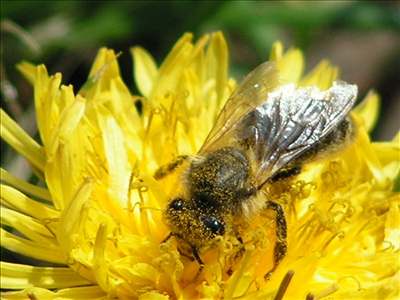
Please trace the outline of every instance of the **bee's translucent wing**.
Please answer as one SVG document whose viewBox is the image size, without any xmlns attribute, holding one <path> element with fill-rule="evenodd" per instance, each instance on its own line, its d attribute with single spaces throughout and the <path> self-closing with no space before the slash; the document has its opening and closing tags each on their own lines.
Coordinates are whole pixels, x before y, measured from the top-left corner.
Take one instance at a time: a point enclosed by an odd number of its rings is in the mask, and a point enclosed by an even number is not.
<svg viewBox="0 0 400 300">
<path fill-rule="evenodd" d="M 249 73 L 228 100 L 218 116 L 215 124 L 207 137 L 205 142 L 198 153 L 203 154 L 215 150 L 231 143 L 235 132 L 243 117 L 267 100 L 268 93 L 278 86 L 278 79 L 276 67 L 273 62 L 265 62 Z"/>
<path fill-rule="evenodd" d="M 266 101 L 250 112 L 243 118 L 237 128 L 235 140 L 245 146 L 254 161 L 253 171 L 255 175 L 257 187 L 261 186 L 280 169 L 297 158 L 303 153 L 315 145 L 335 129 L 346 117 L 354 103 L 357 95 L 357 87 L 343 82 L 335 82 L 329 90 L 321 91 L 317 87 L 296 88 L 293 84 L 283 86 L 270 93 Z"/>
</svg>

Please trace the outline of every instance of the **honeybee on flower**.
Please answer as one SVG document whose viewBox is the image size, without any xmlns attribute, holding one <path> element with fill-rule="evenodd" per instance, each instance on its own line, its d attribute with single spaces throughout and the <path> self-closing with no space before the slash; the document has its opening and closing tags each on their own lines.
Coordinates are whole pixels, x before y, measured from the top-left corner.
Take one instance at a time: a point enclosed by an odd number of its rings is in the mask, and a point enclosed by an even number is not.
<svg viewBox="0 0 400 300">
<path fill-rule="evenodd" d="M 267 198 L 262 191 L 265 186 L 297 174 L 305 162 L 332 150 L 338 150 L 353 134 L 353 122 L 347 116 L 355 101 L 357 93 L 356 86 L 341 82 L 336 83 L 327 91 L 323 92 L 314 87 L 296 89 L 293 84 L 278 86 L 277 70 L 272 63 L 266 62 L 258 67 L 247 76 L 229 99 L 220 113 L 214 126 L 195 157 L 181 156 L 176 160 L 158 170 L 154 176 L 158 179 L 167 176 L 181 164 L 188 160 L 189 164 L 181 179 L 183 186 L 168 205 L 165 213 L 167 221 L 172 229 L 171 236 L 175 236 L 189 244 L 195 259 L 203 266 L 198 250 L 208 241 L 223 235 L 233 219 L 250 218 L 264 209 L 271 209 L 275 211 L 277 240 L 274 249 L 274 270 L 286 254 L 287 248 L 287 228 L 284 210 L 280 204 Z"/>
</svg>

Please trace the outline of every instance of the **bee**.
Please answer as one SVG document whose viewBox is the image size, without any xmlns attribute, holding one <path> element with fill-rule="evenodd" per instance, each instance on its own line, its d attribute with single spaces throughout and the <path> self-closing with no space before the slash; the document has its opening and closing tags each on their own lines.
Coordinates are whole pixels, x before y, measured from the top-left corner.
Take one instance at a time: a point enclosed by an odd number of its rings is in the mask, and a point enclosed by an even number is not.
<svg viewBox="0 0 400 300">
<path fill-rule="evenodd" d="M 275 211 L 276 235 L 273 271 L 284 257 L 287 251 L 287 225 L 283 207 L 273 199 L 267 199 L 263 189 L 268 185 L 273 185 L 276 181 L 291 177 L 299 173 L 303 164 L 324 154 L 338 150 L 349 141 L 354 134 L 354 127 L 349 113 L 357 97 L 357 86 L 340 81 L 334 83 L 328 90 L 322 91 L 316 87 L 297 87 L 293 84 L 281 85 L 276 67 L 273 62 L 265 62 L 252 71 L 237 88 L 227 101 L 199 152 L 194 156 L 181 156 L 175 161 L 157 170 L 154 177 L 160 179 L 169 174 L 183 163 L 187 162 L 181 180 L 182 187 L 178 195 L 173 196 L 164 211 L 164 217 L 171 231 L 169 237 L 174 236 L 190 245 L 193 256 L 202 268 L 203 262 L 198 252 L 206 243 L 225 234 L 227 227 L 231 228 L 234 221 L 244 217 L 249 220 L 264 209 L 269 209 Z"/>
</svg>

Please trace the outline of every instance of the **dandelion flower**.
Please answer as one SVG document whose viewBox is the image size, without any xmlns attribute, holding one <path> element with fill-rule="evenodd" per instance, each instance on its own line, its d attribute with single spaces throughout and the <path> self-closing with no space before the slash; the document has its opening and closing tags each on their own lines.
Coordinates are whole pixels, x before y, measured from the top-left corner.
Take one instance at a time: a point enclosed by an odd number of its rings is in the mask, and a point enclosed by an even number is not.
<svg viewBox="0 0 400 300">
<path fill-rule="evenodd" d="M 245 246 L 240 256 L 234 238 L 222 238 L 214 248 L 203 251 L 205 267 L 199 276 L 197 263 L 181 255 L 173 238 L 162 244 L 169 231 L 164 222 L 162 213 L 177 180 L 177 175 L 158 181 L 153 178 L 154 171 L 180 154 L 196 154 L 210 129 L 220 109 L 236 86 L 236 81 L 228 77 L 228 49 L 222 33 L 213 33 L 193 42 L 190 34 L 183 34 L 159 68 L 149 53 L 138 46 L 131 50 L 135 62 L 134 73 L 140 95 L 133 95 L 121 79 L 115 53 L 108 49 L 100 49 L 86 83 L 75 95 L 72 86 L 61 85 L 61 74 L 48 75 L 45 67 L 22 63 L 17 67 L 34 86 L 34 99 L 41 144 L 32 139 L 2 109 L 1 114 L 1 137 L 29 162 L 35 174 L 45 183 L 45 187 L 36 186 L 21 180 L 1 168 L 1 245 L 6 249 L 46 264 L 31 265 L 1 261 L 1 286 L 3 299 L 97 299 L 107 297 L 125 299 L 315 299 L 394 299 L 399 297 L 400 198 L 394 187 L 399 171 L 400 135 L 387 142 L 371 142 L 368 134 L 377 119 L 379 100 L 377 93 L 370 92 L 352 112 L 357 126 L 355 141 L 338 154 L 306 166 L 302 175 L 274 186 L 267 192 L 284 206 L 288 222 L 288 253 L 268 281 L 264 279 L 265 272 L 271 267 L 274 241 L 274 221 L 268 213 L 258 216 L 244 230 Z M 323 60 L 310 73 L 303 75 L 304 64 L 301 50 L 295 49 L 284 50 L 279 42 L 272 47 L 270 59 L 275 61 L 282 82 L 327 89 L 338 76 L 338 68 Z"/>
</svg>

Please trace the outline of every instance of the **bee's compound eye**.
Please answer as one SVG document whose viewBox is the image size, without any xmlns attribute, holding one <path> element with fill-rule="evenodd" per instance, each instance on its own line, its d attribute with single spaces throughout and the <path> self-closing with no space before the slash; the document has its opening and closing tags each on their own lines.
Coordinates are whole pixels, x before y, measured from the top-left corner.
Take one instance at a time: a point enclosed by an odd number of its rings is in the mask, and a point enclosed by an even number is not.
<svg viewBox="0 0 400 300">
<path fill-rule="evenodd" d="M 201 219 L 206 228 L 210 230 L 213 234 L 219 235 L 223 235 L 225 231 L 225 227 L 223 223 L 223 222 L 212 216 L 203 216 Z"/>
<path fill-rule="evenodd" d="M 174 210 L 179 211 L 183 210 L 184 206 L 184 200 L 181 198 L 177 198 L 175 199 L 170 203 L 169 207 L 173 209 Z"/>
</svg>

